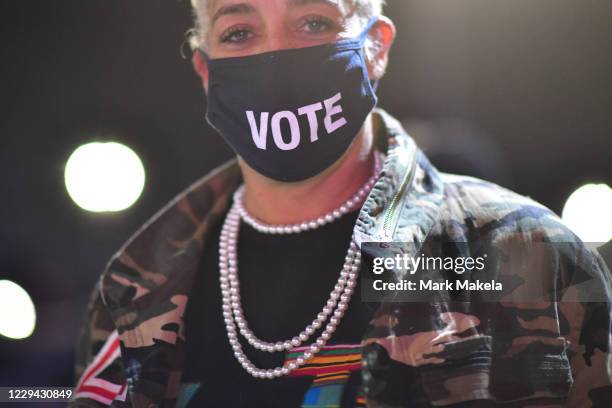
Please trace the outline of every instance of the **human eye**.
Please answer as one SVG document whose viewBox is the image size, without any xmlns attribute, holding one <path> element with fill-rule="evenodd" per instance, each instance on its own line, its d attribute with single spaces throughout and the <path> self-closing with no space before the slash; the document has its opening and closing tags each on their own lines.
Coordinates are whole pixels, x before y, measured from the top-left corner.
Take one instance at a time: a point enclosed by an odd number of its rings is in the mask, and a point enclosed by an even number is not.
<svg viewBox="0 0 612 408">
<path fill-rule="evenodd" d="M 316 34 L 325 33 L 333 31 L 336 27 L 336 23 L 330 19 L 325 17 L 319 16 L 308 16 L 303 19 L 300 29 L 308 33 Z"/>
<path fill-rule="evenodd" d="M 224 31 L 220 36 L 220 42 L 227 44 L 238 44 L 243 43 L 254 37 L 254 33 L 246 26 L 234 26 Z"/>
</svg>

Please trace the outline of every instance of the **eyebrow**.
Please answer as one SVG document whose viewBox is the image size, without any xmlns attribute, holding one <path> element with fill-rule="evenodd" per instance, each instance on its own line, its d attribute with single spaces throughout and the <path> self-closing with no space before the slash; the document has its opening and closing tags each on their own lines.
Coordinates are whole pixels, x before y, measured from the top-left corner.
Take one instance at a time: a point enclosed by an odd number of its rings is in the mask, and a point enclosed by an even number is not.
<svg viewBox="0 0 612 408">
<path fill-rule="evenodd" d="M 244 14 L 249 14 L 255 12 L 255 8 L 251 5 L 247 3 L 234 3 L 236 4 L 231 4 L 223 6 L 218 9 L 213 16 L 211 20 L 211 26 L 214 25 L 217 20 L 223 16 L 229 15 Z"/>
</svg>

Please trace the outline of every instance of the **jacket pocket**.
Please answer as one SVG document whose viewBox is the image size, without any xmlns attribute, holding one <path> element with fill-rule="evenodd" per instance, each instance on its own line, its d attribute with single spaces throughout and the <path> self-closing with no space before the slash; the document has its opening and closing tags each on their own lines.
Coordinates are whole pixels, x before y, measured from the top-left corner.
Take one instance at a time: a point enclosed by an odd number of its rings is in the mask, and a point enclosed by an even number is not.
<svg viewBox="0 0 612 408">
<path fill-rule="evenodd" d="M 441 352 L 436 353 L 435 357 L 440 363 L 420 367 L 421 380 L 426 393 L 433 406 L 444 406 L 478 400 L 487 400 L 497 402 L 526 401 L 532 400 L 540 402 L 544 400 L 551 403 L 563 401 L 567 396 L 572 383 L 570 364 L 565 352 L 567 345 L 564 338 L 534 337 L 513 339 L 508 342 L 499 342 L 491 336 L 479 335 L 457 341 L 445 343 Z"/>
</svg>

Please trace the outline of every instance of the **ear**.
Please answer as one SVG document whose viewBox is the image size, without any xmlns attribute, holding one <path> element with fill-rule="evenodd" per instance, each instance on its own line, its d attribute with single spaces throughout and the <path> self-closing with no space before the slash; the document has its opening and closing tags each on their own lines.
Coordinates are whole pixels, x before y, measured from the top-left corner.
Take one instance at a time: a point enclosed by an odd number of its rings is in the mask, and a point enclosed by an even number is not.
<svg viewBox="0 0 612 408">
<path fill-rule="evenodd" d="M 208 90 L 208 83 L 209 75 L 208 64 L 202 53 L 198 50 L 195 50 L 192 57 L 192 63 L 195 70 L 199 77 L 201 78 L 203 86 L 206 91 Z"/>
<path fill-rule="evenodd" d="M 369 31 L 368 38 L 365 48 L 369 76 L 371 80 L 378 80 L 383 77 L 387 67 L 389 52 L 396 36 L 396 29 L 394 23 L 387 17 L 381 15 Z"/>
</svg>

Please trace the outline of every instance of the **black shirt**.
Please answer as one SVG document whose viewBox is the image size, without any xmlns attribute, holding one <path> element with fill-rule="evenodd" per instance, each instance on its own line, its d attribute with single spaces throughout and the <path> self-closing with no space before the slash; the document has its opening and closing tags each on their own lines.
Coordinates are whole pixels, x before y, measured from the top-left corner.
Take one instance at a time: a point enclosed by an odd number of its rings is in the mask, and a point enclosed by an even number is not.
<svg viewBox="0 0 612 408">
<path fill-rule="evenodd" d="M 237 361 L 229 344 L 222 315 L 218 260 L 219 236 L 224 216 L 218 223 L 210 228 L 199 270 L 186 311 L 186 358 L 179 401 L 189 407 L 299 407 L 303 404 L 349 407 L 359 406 L 361 377 L 359 369 L 360 342 L 371 316 L 371 307 L 359 301 L 359 287 L 355 292 L 343 319 L 325 348 L 307 365 L 288 376 L 271 380 L 255 378 L 248 374 Z M 325 226 L 298 234 L 282 235 L 264 234 L 241 222 L 238 246 L 238 260 L 241 296 L 245 316 L 251 329 L 261 340 L 274 341 L 290 339 L 299 333 L 316 317 L 328 299 L 342 268 L 358 212 L 354 211 Z M 296 356 L 294 351 L 267 353 L 254 349 L 239 335 L 245 354 L 259 368 L 270 368 L 281 366 L 288 356 Z M 319 335 L 317 331 L 304 346 L 309 345 Z"/>
</svg>

